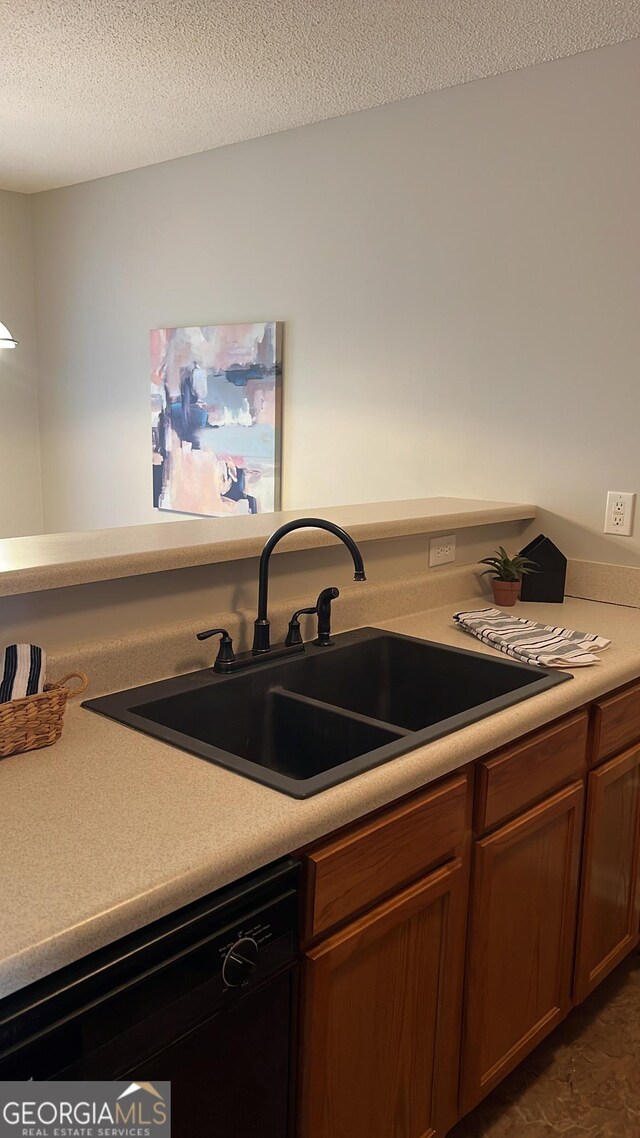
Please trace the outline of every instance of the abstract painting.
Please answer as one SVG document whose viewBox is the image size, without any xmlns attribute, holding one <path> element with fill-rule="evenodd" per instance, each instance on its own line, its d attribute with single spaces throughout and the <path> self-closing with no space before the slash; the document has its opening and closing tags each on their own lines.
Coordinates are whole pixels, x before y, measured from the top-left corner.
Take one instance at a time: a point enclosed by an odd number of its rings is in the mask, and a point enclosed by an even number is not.
<svg viewBox="0 0 640 1138">
<path fill-rule="evenodd" d="M 153 503 L 157 509 L 207 516 L 222 516 L 271 512 L 279 508 L 281 336 L 282 324 L 273 322 L 158 329 L 151 331 L 151 360 Z"/>
</svg>

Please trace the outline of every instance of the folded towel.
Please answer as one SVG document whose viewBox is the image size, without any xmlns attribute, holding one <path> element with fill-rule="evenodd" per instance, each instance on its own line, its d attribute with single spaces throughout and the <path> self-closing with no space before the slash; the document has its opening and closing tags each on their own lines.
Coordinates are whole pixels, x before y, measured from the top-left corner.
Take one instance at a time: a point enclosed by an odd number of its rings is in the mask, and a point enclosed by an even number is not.
<svg viewBox="0 0 640 1138">
<path fill-rule="evenodd" d="M 602 637 L 556 626 L 543 625 L 531 620 L 510 616 L 495 608 L 454 613 L 454 618 L 462 629 L 489 645 L 521 661 L 546 667 L 571 668 L 600 663 L 599 657 L 593 650 L 602 651 L 609 647 L 611 641 Z"/>
<path fill-rule="evenodd" d="M 42 692 L 44 686 L 46 662 L 46 653 L 39 646 L 24 644 L 12 644 L 5 649 L 2 664 L 2 678 L 0 682 L 0 703 L 36 694 Z"/>
</svg>

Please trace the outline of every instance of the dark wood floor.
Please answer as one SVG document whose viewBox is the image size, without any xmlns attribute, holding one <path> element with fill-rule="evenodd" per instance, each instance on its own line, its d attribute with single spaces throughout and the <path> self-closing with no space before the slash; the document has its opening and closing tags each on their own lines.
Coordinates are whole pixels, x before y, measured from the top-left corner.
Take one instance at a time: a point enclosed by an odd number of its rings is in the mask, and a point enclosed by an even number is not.
<svg viewBox="0 0 640 1138">
<path fill-rule="evenodd" d="M 574 1011 L 552 1036 L 547 1040 L 482 1103 L 450 1132 L 448 1138 L 622 1138 L 640 1138 L 640 956 L 634 954 L 616 970 L 586 1002 Z"/>
</svg>

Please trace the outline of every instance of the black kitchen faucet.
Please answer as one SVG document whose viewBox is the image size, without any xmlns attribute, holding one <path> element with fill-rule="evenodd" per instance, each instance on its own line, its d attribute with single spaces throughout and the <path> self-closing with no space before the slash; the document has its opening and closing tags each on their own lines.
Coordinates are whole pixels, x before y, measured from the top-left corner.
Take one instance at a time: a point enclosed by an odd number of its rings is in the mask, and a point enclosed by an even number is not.
<svg viewBox="0 0 640 1138">
<path fill-rule="evenodd" d="M 217 634 L 221 635 L 220 647 L 214 667 L 215 672 L 227 673 L 256 665 L 264 660 L 305 650 L 299 627 L 299 616 L 305 613 L 318 613 L 318 635 L 314 643 L 320 646 L 330 645 L 330 602 L 338 596 L 338 590 L 334 587 L 322 591 L 314 607 L 299 610 L 293 615 L 285 643 L 272 647 L 270 640 L 270 623 L 268 617 L 268 592 L 270 557 L 275 547 L 284 536 L 293 531 L 303 528 L 323 529 L 340 539 L 350 552 L 353 560 L 355 581 L 365 581 L 366 577 L 361 553 L 355 541 L 344 529 L 327 520 L 316 518 L 303 518 L 285 523 L 270 536 L 261 553 L 259 571 L 258 608 L 254 628 L 254 636 L 252 650 L 236 656 L 233 650 L 232 640 L 227 630 L 220 628 L 212 629 L 196 634 L 200 641 Z"/>
</svg>

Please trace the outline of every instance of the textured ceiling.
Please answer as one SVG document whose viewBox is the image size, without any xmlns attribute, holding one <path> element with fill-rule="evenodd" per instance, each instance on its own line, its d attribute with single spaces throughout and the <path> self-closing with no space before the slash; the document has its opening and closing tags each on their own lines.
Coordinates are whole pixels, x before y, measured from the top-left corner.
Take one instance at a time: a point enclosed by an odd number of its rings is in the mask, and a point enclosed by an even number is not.
<svg viewBox="0 0 640 1138">
<path fill-rule="evenodd" d="M 2 63 L 0 71 L 0 186 L 29 192 L 90 179 L 308 123 L 640 36 L 640 6 L 636 0 L 0 0 Z"/>
</svg>

